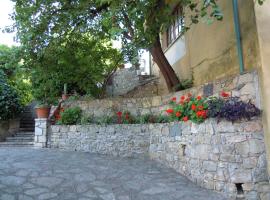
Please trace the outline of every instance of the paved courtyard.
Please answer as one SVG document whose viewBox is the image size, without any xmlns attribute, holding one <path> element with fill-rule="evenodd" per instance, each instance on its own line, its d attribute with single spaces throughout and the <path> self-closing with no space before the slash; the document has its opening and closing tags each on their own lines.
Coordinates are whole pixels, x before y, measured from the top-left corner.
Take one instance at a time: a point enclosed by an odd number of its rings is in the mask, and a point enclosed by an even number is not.
<svg viewBox="0 0 270 200">
<path fill-rule="evenodd" d="M 185 178 L 176 173 L 172 170 L 164 167 L 160 167 L 157 163 L 149 160 L 139 159 L 124 159 L 79 152 L 67 152 L 58 150 L 46 149 L 14 148 L 0 148 L 0 200 L 26 200 L 61 199 L 80 200 L 226 200 L 223 196 L 212 191 L 200 188 Z"/>
</svg>

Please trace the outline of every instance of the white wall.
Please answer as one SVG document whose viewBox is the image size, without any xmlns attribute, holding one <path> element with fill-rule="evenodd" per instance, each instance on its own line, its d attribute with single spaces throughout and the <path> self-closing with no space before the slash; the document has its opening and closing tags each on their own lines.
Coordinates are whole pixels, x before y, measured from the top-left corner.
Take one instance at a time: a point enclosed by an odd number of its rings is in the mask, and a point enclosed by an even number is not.
<svg viewBox="0 0 270 200">
<path fill-rule="evenodd" d="M 173 65 L 178 61 L 184 56 L 186 52 L 185 43 L 184 37 L 180 37 L 182 38 L 179 38 L 170 46 L 168 48 L 165 52 L 165 55 L 168 60 L 171 66 L 172 65 Z"/>
</svg>

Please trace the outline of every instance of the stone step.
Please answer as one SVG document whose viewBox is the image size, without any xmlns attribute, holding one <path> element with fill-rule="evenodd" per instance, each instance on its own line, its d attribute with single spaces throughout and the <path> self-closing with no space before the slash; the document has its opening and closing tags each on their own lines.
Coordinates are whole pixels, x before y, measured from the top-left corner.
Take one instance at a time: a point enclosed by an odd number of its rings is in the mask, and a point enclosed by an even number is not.
<svg viewBox="0 0 270 200">
<path fill-rule="evenodd" d="M 34 127 L 29 127 L 25 128 L 20 128 L 19 131 L 22 132 L 34 132 Z"/>
<path fill-rule="evenodd" d="M 17 133 L 12 136 L 15 137 L 34 137 L 34 133 L 32 132 L 27 133 L 29 132 L 20 132 L 22 133 Z"/>
<path fill-rule="evenodd" d="M 34 128 L 34 124 L 20 124 L 20 128 Z"/>
<path fill-rule="evenodd" d="M 34 136 L 30 137 L 8 137 L 6 138 L 6 142 L 33 142 L 34 140 Z"/>
<path fill-rule="evenodd" d="M 34 142 L 0 142 L 0 146 L 33 146 L 34 144 Z"/>
</svg>

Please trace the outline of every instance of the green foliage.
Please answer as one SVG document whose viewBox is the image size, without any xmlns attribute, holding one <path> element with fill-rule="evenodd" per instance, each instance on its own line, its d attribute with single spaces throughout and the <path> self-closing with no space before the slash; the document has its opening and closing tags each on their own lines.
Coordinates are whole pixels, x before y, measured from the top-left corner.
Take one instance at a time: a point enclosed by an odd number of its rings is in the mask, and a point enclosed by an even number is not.
<svg viewBox="0 0 270 200">
<path fill-rule="evenodd" d="M 88 125 L 94 123 L 94 121 L 93 116 L 83 115 L 81 118 L 80 124 L 83 125 Z"/>
<path fill-rule="evenodd" d="M 97 97 L 102 93 L 104 81 L 108 75 L 114 70 L 122 60 L 121 56 L 118 51 L 112 48 L 110 43 L 106 40 L 98 40 L 88 35 L 77 35 L 77 38 L 68 38 L 61 42 L 58 41 L 49 45 L 49 46 L 45 48 L 41 58 L 37 61 L 31 58 L 29 65 L 33 68 L 32 79 L 35 99 L 45 99 L 58 97 L 62 95 L 64 83 L 68 85 L 68 94 L 76 93 L 80 95 L 85 95 Z M 114 59 L 118 59 L 115 62 Z"/>
<path fill-rule="evenodd" d="M 201 19 L 213 20 L 221 20 L 223 16 L 219 8 L 216 0 L 203 1 L 201 4 L 194 0 L 181 0 L 165 1 L 149 0 L 133 1 L 119 0 L 115 1 L 109 0 L 77 1 L 62 1 L 58 0 L 46 1 L 12 0 L 16 3 L 15 12 L 12 17 L 17 20 L 15 25 L 21 42 L 28 50 L 36 55 L 37 59 L 40 57 L 40 53 L 53 41 L 72 37 L 78 33 L 95 35 L 101 39 L 105 37 L 112 39 L 117 39 L 121 38 L 122 44 L 122 51 L 125 55 L 125 59 L 136 63 L 139 49 L 149 49 L 152 45 L 158 34 L 166 29 L 175 17 L 171 15 L 172 9 L 171 5 L 175 5 L 180 4 L 183 8 L 183 15 L 186 23 L 183 29 L 183 33 L 188 30 L 192 24 L 197 24 Z"/>
<path fill-rule="evenodd" d="M 171 122 L 171 118 L 169 116 L 163 115 L 159 115 L 156 119 L 156 123 L 167 123 Z"/>
<path fill-rule="evenodd" d="M 156 123 L 157 119 L 157 117 L 151 114 L 146 114 L 144 115 L 143 115 L 139 117 L 138 118 L 136 121 L 141 124 L 154 123 Z"/>
<path fill-rule="evenodd" d="M 11 119 L 15 117 L 21 112 L 22 108 L 21 106 L 19 97 L 16 91 L 13 87 L 8 84 L 6 76 L 2 70 L 0 70 L 0 120 L 6 120 Z"/>
<path fill-rule="evenodd" d="M 209 110 L 208 115 L 210 117 L 214 117 L 218 116 L 220 111 L 221 111 L 222 108 L 225 103 L 225 99 L 223 98 L 214 97 L 210 97 L 207 102 L 209 106 Z"/>
<path fill-rule="evenodd" d="M 206 101 L 207 99 L 203 97 L 200 96 L 194 97 L 190 94 L 186 95 L 188 96 L 183 96 L 180 98 L 180 102 L 178 102 L 176 97 L 174 97 L 170 102 L 170 106 L 172 107 L 166 110 L 166 111 L 168 115 L 171 119 L 173 121 L 186 121 L 191 120 L 192 122 L 199 123 L 203 122 L 207 117 L 207 113 L 208 105 Z"/>
<path fill-rule="evenodd" d="M 174 91 L 178 91 L 187 89 L 192 87 L 193 85 L 193 80 L 191 79 L 184 79 L 186 80 L 182 80 L 179 84 L 174 87 Z"/>
<path fill-rule="evenodd" d="M 81 107 L 73 107 L 66 109 L 62 112 L 60 114 L 60 121 L 59 119 L 58 124 L 65 125 L 74 125 L 80 123 L 82 114 L 82 112 L 80 108 Z"/>
<path fill-rule="evenodd" d="M 29 78 L 29 74 L 30 74 L 29 70 L 24 64 L 23 66 L 22 57 L 22 48 L 20 47 L 9 47 L 5 45 L 0 45 L 0 69 L 4 72 L 8 79 L 8 83 L 13 86 L 16 90 L 20 98 L 21 104 L 26 105 L 31 102 L 33 98 L 32 93 L 32 87 L 31 82 Z"/>
<path fill-rule="evenodd" d="M 101 125 L 104 124 L 112 124 L 116 123 L 114 118 L 111 116 L 104 116 L 99 118 L 98 118 L 96 123 Z"/>
</svg>

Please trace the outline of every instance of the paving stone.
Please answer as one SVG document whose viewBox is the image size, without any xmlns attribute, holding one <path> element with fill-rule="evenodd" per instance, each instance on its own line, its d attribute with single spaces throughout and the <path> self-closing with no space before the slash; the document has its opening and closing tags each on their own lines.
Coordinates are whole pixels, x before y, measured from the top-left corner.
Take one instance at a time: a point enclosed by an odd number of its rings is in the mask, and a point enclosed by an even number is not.
<svg viewBox="0 0 270 200">
<path fill-rule="evenodd" d="M 57 197 L 57 194 L 55 193 L 45 193 L 43 194 L 42 194 L 38 196 L 38 200 L 44 200 L 51 199 Z"/>
<path fill-rule="evenodd" d="M 22 185 L 25 181 L 25 178 L 14 176 L 0 176 L 0 182 L 5 185 L 12 186 L 18 186 Z"/>
<path fill-rule="evenodd" d="M 48 199 L 67 200 L 81 199 L 94 200 L 177 200 L 190 200 L 191 195 L 193 200 L 226 200 L 227 198 L 215 192 L 201 188 L 171 169 L 161 166 L 157 163 L 148 159 L 131 158 L 127 159 L 79 152 L 68 152 L 57 150 L 48 149 L 8 148 L 0 148 L 1 164 L 9 167 L 9 163 L 13 163 L 13 170 L 4 170 L 1 176 L 1 183 L 4 187 L 0 191 L 0 200 L 44 200 Z M 30 172 L 23 177 L 12 175 L 9 173 L 16 174 L 21 168 L 25 169 L 25 159 L 29 164 L 27 170 Z M 96 180 L 96 174 L 105 174 L 105 176 Z M 35 172 L 38 177 L 31 177 Z M 57 177 L 64 174 L 63 178 Z M 45 172 L 52 171 L 49 173 Z M 38 175 L 42 174 L 45 176 Z"/>
<path fill-rule="evenodd" d="M 0 195 L 0 200 L 15 200 L 15 196 L 8 194 L 4 194 Z"/>
<path fill-rule="evenodd" d="M 52 188 L 58 185 L 62 182 L 62 179 L 54 177 L 40 177 L 32 179 L 31 178 L 32 183 L 36 184 L 40 186 L 44 186 L 47 187 Z"/>
<path fill-rule="evenodd" d="M 32 189 L 26 190 L 24 193 L 27 195 L 31 195 L 29 196 L 41 194 L 50 191 L 48 189 L 44 188 L 34 188 Z"/>
</svg>

